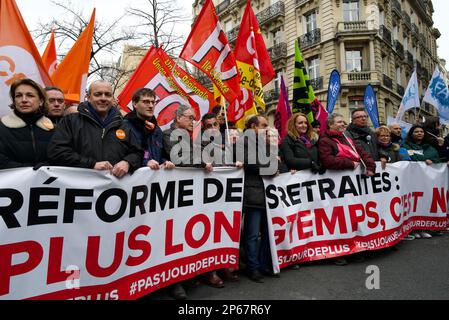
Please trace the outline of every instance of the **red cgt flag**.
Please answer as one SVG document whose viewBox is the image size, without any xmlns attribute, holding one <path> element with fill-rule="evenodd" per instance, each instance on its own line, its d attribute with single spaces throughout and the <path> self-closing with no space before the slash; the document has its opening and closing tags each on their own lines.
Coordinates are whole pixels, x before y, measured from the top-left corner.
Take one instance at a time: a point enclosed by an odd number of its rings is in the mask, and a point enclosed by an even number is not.
<svg viewBox="0 0 449 320">
<path fill-rule="evenodd" d="M 159 124 L 163 130 L 168 129 L 174 117 L 174 113 L 180 104 L 190 104 L 196 111 L 198 121 L 203 115 L 207 113 L 214 104 L 213 94 L 206 89 L 177 65 L 175 68 L 175 62 L 161 49 L 157 49 L 151 47 L 137 68 L 118 98 L 120 107 L 126 112 L 133 110 L 132 101 L 132 97 L 135 91 L 141 88 L 148 88 L 154 90 L 160 102 L 156 105 L 155 114 Z"/>
<path fill-rule="evenodd" d="M 212 80 L 214 84 L 223 95 L 227 101 L 231 104 L 241 97 L 240 83 L 240 79 L 236 64 L 236 61 L 225 35 L 217 18 L 215 8 L 211 0 L 206 0 L 201 12 L 198 17 L 194 25 L 187 41 L 181 53 L 180 57 L 185 60 L 188 61 L 201 70 Z"/>
<path fill-rule="evenodd" d="M 42 56 L 42 60 L 45 67 L 47 71 L 50 76 L 54 73 L 57 67 L 57 55 L 56 50 L 55 39 L 54 30 L 52 30 L 51 36 L 46 48 Z"/>
<path fill-rule="evenodd" d="M 52 84 L 49 76 L 43 64 L 38 50 L 34 42 L 14 0 L 1 0 L 0 3 L 0 116 L 4 115 L 10 112 L 8 106 L 12 102 L 9 97 L 9 90 L 11 85 L 16 79 L 29 78 L 43 86 L 47 86 Z"/>
</svg>

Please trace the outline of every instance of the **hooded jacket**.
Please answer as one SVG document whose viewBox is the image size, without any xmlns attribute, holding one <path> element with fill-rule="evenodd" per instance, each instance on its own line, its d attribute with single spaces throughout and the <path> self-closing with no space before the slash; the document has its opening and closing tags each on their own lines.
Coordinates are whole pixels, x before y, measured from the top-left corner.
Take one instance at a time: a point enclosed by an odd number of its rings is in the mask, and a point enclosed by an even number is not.
<svg viewBox="0 0 449 320">
<path fill-rule="evenodd" d="M 65 116 L 58 126 L 48 148 L 48 155 L 50 159 L 50 163 L 54 165 L 94 169 L 96 162 L 109 161 L 113 166 L 122 161 L 128 161 L 131 173 L 141 167 L 143 155 L 143 150 L 139 147 L 132 134 L 130 129 L 123 125 L 123 119 L 118 110 L 112 109 L 107 122 L 103 124 L 99 122 L 98 117 L 91 113 L 89 103 L 85 102 L 78 107 L 79 113 L 72 114 Z"/>
<path fill-rule="evenodd" d="M 54 132 L 54 126 L 50 119 L 43 116 L 33 124 L 28 125 L 19 117 L 13 112 L 0 119 L 0 169 L 4 169 L 35 166 L 39 164 L 44 164 L 47 160 L 47 146 Z"/>
</svg>

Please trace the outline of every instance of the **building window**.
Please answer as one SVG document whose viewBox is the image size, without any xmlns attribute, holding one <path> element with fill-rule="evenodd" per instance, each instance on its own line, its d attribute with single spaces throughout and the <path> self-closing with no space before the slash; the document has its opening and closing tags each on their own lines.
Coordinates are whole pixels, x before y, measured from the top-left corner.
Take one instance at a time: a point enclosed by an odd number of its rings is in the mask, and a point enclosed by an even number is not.
<svg viewBox="0 0 449 320">
<path fill-rule="evenodd" d="M 349 98 L 348 96 L 349 108 L 349 116 L 351 117 L 353 110 L 360 108 L 364 108 L 364 97 L 362 96 L 350 96 Z M 351 120 L 352 122 L 352 119 Z"/>
<path fill-rule="evenodd" d="M 396 25 L 394 26 L 393 27 L 393 40 L 398 40 L 399 38 L 399 29 L 397 25 Z"/>
<path fill-rule="evenodd" d="M 361 72 L 362 70 L 362 50 L 360 49 L 350 49 L 346 51 L 346 70 L 349 72 Z"/>
<path fill-rule="evenodd" d="M 389 75 L 389 60 L 388 56 L 382 56 L 382 68 L 383 74 L 387 75 L 388 77 Z"/>
<path fill-rule="evenodd" d="M 403 45 L 404 47 L 404 51 L 408 51 L 409 47 L 408 46 L 408 37 L 406 36 L 404 36 L 404 41 Z"/>
<path fill-rule="evenodd" d="M 229 21 L 225 21 L 224 24 L 224 32 L 228 32 L 232 30 L 233 29 L 233 25 L 232 20 L 227 20 Z"/>
<path fill-rule="evenodd" d="M 275 29 L 271 32 L 273 37 L 273 45 L 276 45 L 281 43 L 282 41 L 282 33 L 280 28 L 276 28 L 278 29 Z"/>
<path fill-rule="evenodd" d="M 359 21 L 359 1 L 357 0 L 344 0 L 343 3 L 343 9 L 344 21 L 346 22 Z"/>
<path fill-rule="evenodd" d="M 402 75 L 401 69 L 402 68 L 398 67 L 396 69 L 396 80 L 397 84 L 402 85 L 402 83 L 401 78 L 402 80 L 401 73 Z"/>
<path fill-rule="evenodd" d="M 306 15 L 305 16 L 305 24 L 306 22 L 305 28 L 305 32 L 306 34 L 313 31 L 317 29 L 317 25 L 316 12 L 314 11 Z"/>
<path fill-rule="evenodd" d="M 307 70 L 310 79 L 316 79 L 320 77 L 320 61 L 319 57 L 312 57 L 314 58 L 307 59 Z"/>
</svg>

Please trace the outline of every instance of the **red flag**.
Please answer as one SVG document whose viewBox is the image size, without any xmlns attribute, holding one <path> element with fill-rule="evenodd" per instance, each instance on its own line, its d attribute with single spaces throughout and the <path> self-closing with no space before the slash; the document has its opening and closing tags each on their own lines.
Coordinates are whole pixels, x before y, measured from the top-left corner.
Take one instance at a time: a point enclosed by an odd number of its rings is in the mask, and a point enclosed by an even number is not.
<svg viewBox="0 0 449 320">
<path fill-rule="evenodd" d="M 234 103 L 241 95 L 240 84 L 240 78 L 237 70 L 236 61 L 225 35 L 217 18 L 215 8 L 211 0 L 206 0 L 204 5 L 194 25 L 186 43 L 181 53 L 180 57 L 194 65 L 205 73 L 212 81 L 230 104 Z"/>
<path fill-rule="evenodd" d="M 84 100 L 91 57 L 93 36 L 95 23 L 95 16 L 96 10 L 94 9 L 89 23 L 76 42 L 56 70 L 52 76 L 53 83 L 64 91 L 66 100 L 74 102 L 81 102 Z"/>
<path fill-rule="evenodd" d="M 175 69 L 175 62 L 161 49 L 157 49 L 151 47 L 141 62 L 123 90 L 118 97 L 120 107 L 126 112 L 133 110 L 132 103 L 132 96 L 137 89 L 144 88 L 150 88 L 155 92 L 159 100 L 155 112 L 159 124 L 163 130 L 168 129 L 174 117 L 174 113 L 180 104 L 191 105 L 196 111 L 198 122 L 204 114 L 208 113 L 214 102 L 213 94 L 206 89 L 177 65 Z M 179 76 L 174 78 L 173 73 Z"/>
<path fill-rule="evenodd" d="M 320 131 L 321 133 L 325 131 L 327 127 L 328 112 L 326 110 L 319 100 L 316 98 L 312 103 L 311 105 L 312 111 L 314 115 L 315 120 L 320 122 Z"/>
<path fill-rule="evenodd" d="M 1 0 L 0 3 L 0 116 L 4 115 L 10 112 L 8 106 L 12 102 L 9 97 L 9 89 L 11 85 L 16 79 L 29 78 L 43 86 L 47 86 L 52 84 L 49 76 L 43 64 L 38 50 L 34 42 L 14 0 Z"/>
<path fill-rule="evenodd" d="M 57 55 L 56 50 L 55 39 L 54 30 L 52 30 L 51 36 L 46 48 L 42 56 L 42 60 L 45 67 L 49 75 L 52 76 L 55 71 L 57 67 Z"/>
<path fill-rule="evenodd" d="M 275 75 L 274 69 L 271 63 L 271 59 L 266 47 L 264 39 L 256 17 L 253 11 L 249 0 L 248 1 L 242 19 L 242 21 L 234 50 L 236 60 L 250 66 L 254 66 L 254 75 L 259 74 L 260 79 L 258 79 L 261 83 L 264 86 L 274 79 Z"/>
<path fill-rule="evenodd" d="M 283 77 L 281 77 L 281 91 L 280 96 L 275 115 L 275 119 L 274 124 L 278 131 L 279 137 L 279 143 L 287 136 L 288 132 L 287 123 L 292 114 L 288 100 L 288 95 L 284 81 Z"/>
</svg>

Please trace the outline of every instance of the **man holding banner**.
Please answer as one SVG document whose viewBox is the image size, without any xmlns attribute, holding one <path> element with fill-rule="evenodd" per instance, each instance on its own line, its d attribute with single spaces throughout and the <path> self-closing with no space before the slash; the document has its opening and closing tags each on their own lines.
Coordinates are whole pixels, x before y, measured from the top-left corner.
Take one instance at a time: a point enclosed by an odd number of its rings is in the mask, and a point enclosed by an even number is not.
<svg viewBox="0 0 449 320">
<path fill-rule="evenodd" d="M 99 80 L 92 83 L 88 91 L 87 102 L 80 104 L 78 113 L 64 117 L 58 126 L 48 148 L 48 154 L 51 165 L 76 167 L 99 170 L 108 170 L 118 178 L 124 177 L 128 172 L 132 172 L 141 167 L 143 152 L 137 145 L 129 130 L 123 127 L 121 114 L 113 105 L 112 85 L 104 80 Z"/>
<path fill-rule="evenodd" d="M 368 126 L 368 116 L 364 108 L 358 108 L 353 111 L 351 116 L 352 120 L 350 125 L 348 126 L 347 131 L 350 138 L 365 151 L 369 153 L 373 157 L 375 161 L 379 160 L 378 150 L 377 143 L 377 139 L 375 135 L 372 130 Z"/>
</svg>

